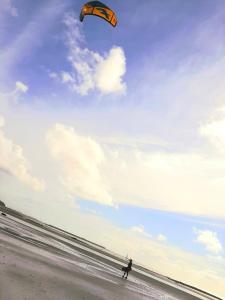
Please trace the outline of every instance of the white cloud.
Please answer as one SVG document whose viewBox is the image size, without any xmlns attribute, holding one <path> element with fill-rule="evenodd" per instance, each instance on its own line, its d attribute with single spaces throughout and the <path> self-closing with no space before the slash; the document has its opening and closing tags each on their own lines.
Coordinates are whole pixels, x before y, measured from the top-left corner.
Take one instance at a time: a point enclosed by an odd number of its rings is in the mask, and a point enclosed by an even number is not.
<svg viewBox="0 0 225 300">
<path fill-rule="evenodd" d="M 141 226 L 135 226 L 131 227 L 131 231 L 138 233 L 143 233 L 144 232 L 144 228 L 143 225 L 139 225 Z"/>
<path fill-rule="evenodd" d="M 212 118 L 212 120 L 205 124 L 200 127 L 199 131 L 202 136 L 206 137 L 213 146 L 222 153 L 224 154 L 225 152 L 225 109 L 224 107 L 222 108 L 216 112 Z"/>
<path fill-rule="evenodd" d="M 2 103 L 1 104 L 4 102 L 6 105 L 10 103 L 14 103 L 14 104 L 18 102 L 19 97 L 23 94 L 27 93 L 27 92 L 29 88 L 26 84 L 20 81 L 16 81 L 14 89 L 4 93 L 0 93 L 0 95 L 1 99 L 0 99 Z"/>
<path fill-rule="evenodd" d="M 200 230 L 195 228 L 193 232 L 197 235 L 196 240 L 199 243 L 205 246 L 205 247 L 207 251 L 212 253 L 217 254 L 221 253 L 223 250 L 222 244 L 220 242 L 217 236 L 217 233 L 212 231 L 206 230 Z"/>
<path fill-rule="evenodd" d="M 5 11 L 11 15 L 11 16 L 16 17 L 18 16 L 18 12 L 16 7 L 13 5 L 11 0 L 1 0 L 0 7 L 0 12 L 3 11 L 3 12 Z"/>
<path fill-rule="evenodd" d="M 78 135 L 71 126 L 69 127 L 62 124 L 56 124 L 53 128 L 48 131 L 46 138 L 47 143 L 52 156 L 58 163 L 63 172 L 61 180 L 70 193 L 76 196 L 108 205 L 113 205 L 113 203 L 107 187 L 101 174 L 101 166 L 104 162 L 105 159 L 103 150 L 99 144 L 91 138 Z"/>
<path fill-rule="evenodd" d="M 62 72 L 61 77 L 62 75 L 62 82 L 65 83 L 71 82 L 72 84 L 73 80 L 73 77 L 67 72 Z"/>
<path fill-rule="evenodd" d="M 27 160 L 24 156 L 22 147 L 16 144 L 5 136 L 3 129 L 4 125 L 4 118 L 0 115 L 0 170 L 9 174 L 17 178 L 18 180 L 34 189 L 34 190 L 41 191 L 44 189 L 44 182 L 32 176 L 29 172 L 29 165 Z"/>
<path fill-rule="evenodd" d="M 133 232 L 149 238 L 152 236 L 146 232 L 144 226 L 142 225 L 138 225 L 140 226 L 134 226 L 129 229 Z"/>
<path fill-rule="evenodd" d="M 163 242 L 167 241 L 167 237 L 165 235 L 161 234 L 160 233 L 157 237 L 157 240 L 161 242 Z"/>
<path fill-rule="evenodd" d="M 115 47 L 110 50 L 108 54 L 99 64 L 96 68 L 95 79 L 97 88 L 104 94 L 108 94 L 114 92 L 121 93 L 125 93 L 126 89 L 126 86 L 122 79 L 122 78 L 126 71 L 126 65 L 125 56 L 122 48 L 118 47 Z"/>
<path fill-rule="evenodd" d="M 67 43 L 69 50 L 69 55 L 68 59 L 72 69 L 70 73 L 63 71 L 61 75 L 62 82 L 68 84 L 71 89 L 82 95 L 87 95 L 91 90 L 96 90 L 103 94 L 112 94 L 110 93 L 124 94 L 126 90 L 126 85 L 123 80 L 123 77 L 126 71 L 126 61 L 124 52 L 122 48 L 114 46 L 109 52 L 103 55 L 97 52 L 92 51 L 81 45 L 84 43 L 85 39 L 82 32 L 80 23 L 70 15 L 67 15 L 65 19 L 65 23 L 67 27 Z"/>
<path fill-rule="evenodd" d="M 224 217 L 225 213 L 225 187 L 224 183 L 225 171 L 225 160 L 218 157 L 210 157 L 205 154 L 189 152 L 183 153 L 147 150 L 137 150 L 137 148 L 142 148 L 142 146 L 134 141 L 130 141 L 124 145 L 122 140 L 107 143 L 96 135 L 95 131 L 98 126 L 99 119 L 105 124 L 106 119 L 100 118 L 101 114 L 97 113 L 93 120 L 93 112 L 86 110 L 85 114 L 75 111 L 66 114 L 65 118 L 75 127 L 85 131 L 92 137 L 91 140 L 95 142 L 100 147 L 104 160 L 99 163 L 94 159 L 95 170 L 97 177 L 87 170 L 88 166 L 83 167 L 83 162 L 80 164 L 80 154 L 73 150 L 76 147 L 71 144 L 67 146 L 67 156 L 73 155 L 78 157 L 73 158 L 83 168 L 88 175 L 75 174 L 75 170 L 71 171 L 64 168 L 63 156 L 57 159 L 59 168 L 55 172 L 55 177 L 60 176 L 64 179 L 64 186 L 75 195 L 87 198 L 100 203 L 112 203 L 134 205 L 153 209 L 205 216 Z M 39 143 L 42 143 L 42 138 L 50 124 L 55 123 L 56 116 L 46 114 L 46 117 L 50 119 L 41 125 L 39 121 L 44 119 L 42 114 L 37 113 L 35 123 L 35 125 L 33 119 L 34 113 L 30 109 L 29 113 L 25 112 L 11 116 L 11 131 L 17 135 L 19 130 L 15 127 L 22 128 L 20 135 L 23 136 L 22 130 L 26 130 L 24 125 L 29 115 L 29 126 L 30 130 L 29 137 L 34 132 L 33 142 L 36 143 L 36 135 L 39 135 Z M 35 149 L 30 146 L 30 158 L 34 155 Z M 46 171 L 52 166 L 47 163 L 43 167 Z M 35 154 L 32 165 L 36 162 L 39 155 Z M 64 141 L 60 133 L 60 138 L 63 142 L 58 142 L 63 148 Z M 88 157 L 85 159 L 88 165 L 90 160 L 88 154 L 84 154 Z M 79 139 L 80 136 L 74 131 L 75 138 Z M 27 147 L 28 141 L 24 141 L 23 145 Z M 40 133 L 40 125 L 43 130 L 42 136 Z M 115 120 L 115 115 L 109 117 Z M 130 147 L 134 142 L 136 147 Z M 46 147 L 41 147 L 44 153 Z M 78 187 L 80 180 L 82 188 Z M 93 188 L 88 187 L 92 182 Z M 55 135 L 55 140 L 57 143 L 57 135 Z M 17 123 L 14 122 L 17 117 Z M 57 181 L 53 183 L 57 185 Z M 90 194 L 87 190 L 91 190 Z M 36 147 L 39 147 L 37 142 Z"/>
<path fill-rule="evenodd" d="M 20 81 L 17 81 L 16 84 L 16 91 L 19 92 L 26 93 L 28 91 L 29 87 L 27 85 Z"/>
<path fill-rule="evenodd" d="M 225 161 L 215 158 L 211 158 L 191 153 L 174 153 L 146 151 L 122 150 L 117 151 L 117 157 L 111 158 L 107 161 L 108 166 L 105 175 L 109 180 L 114 199 L 118 199 L 118 203 L 125 203 L 150 208 L 196 215 L 219 216 L 224 216 L 225 206 L 224 200 L 225 196 L 224 178 L 225 174 Z"/>
<path fill-rule="evenodd" d="M 166 236 L 162 234 L 158 234 L 155 238 L 153 236 L 146 232 L 146 231 L 143 225 L 141 225 L 141 224 L 137 226 L 133 226 L 130 228 L 131 232 L 135 233 L 144 237 L 150 238 L 154 239 L 153 238 L 157 241 L 161 242 L 165 242 L 167 240 Z"/>
</svg>

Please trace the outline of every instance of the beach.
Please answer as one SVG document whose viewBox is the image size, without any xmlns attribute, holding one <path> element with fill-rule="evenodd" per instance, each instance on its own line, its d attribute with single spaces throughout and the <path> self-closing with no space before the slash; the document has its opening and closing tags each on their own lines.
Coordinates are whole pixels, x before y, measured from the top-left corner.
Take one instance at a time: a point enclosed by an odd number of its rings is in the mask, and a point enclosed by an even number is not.
<svg viewBox="0 0 225 300">
<path fill-rule="evenodd" d="M 72 235 L 47 225 L 35 223 L 13 216 L 8 215 L 6 216 L 0 216 L 0 299 L 3 300 L 69 299 L 85 300 L 104 299 L 110 300 L 123 299 L 136 300 L 143 299 L 175 300 L 184 299 L 190 300 L 201 299 L 215 299 L 210 297 L 204 297 L 181 287 L 169 281 L 168 282 L 162 277 L 145 273 L 134 267 L 127 280 L 121 278 L 122 275 L 121 266 L 125 264 L 121 259 L 108 254 L 106 250 L 100 246 L 89 243 L 79 238 L 75 239 Z"/>
</svg>

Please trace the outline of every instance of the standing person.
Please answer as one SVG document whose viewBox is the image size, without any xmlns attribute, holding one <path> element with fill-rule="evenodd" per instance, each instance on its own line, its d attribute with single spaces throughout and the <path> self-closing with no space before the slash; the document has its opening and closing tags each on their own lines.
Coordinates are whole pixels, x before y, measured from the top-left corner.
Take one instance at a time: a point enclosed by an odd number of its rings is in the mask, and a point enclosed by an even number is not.
<svg viewBox="0 0 225 300">
<path fill-rule="evenodd" d="M 132 259 L 129 259 L 129 262 L 127 267 L 123 268 L 124 272 L 123 276 L 122 277 L 126 279 L 127 279 L 128 275 L 128 273 L 131 271 L 132 267 L 131 269 L 132 265 Z"/>
</svg>

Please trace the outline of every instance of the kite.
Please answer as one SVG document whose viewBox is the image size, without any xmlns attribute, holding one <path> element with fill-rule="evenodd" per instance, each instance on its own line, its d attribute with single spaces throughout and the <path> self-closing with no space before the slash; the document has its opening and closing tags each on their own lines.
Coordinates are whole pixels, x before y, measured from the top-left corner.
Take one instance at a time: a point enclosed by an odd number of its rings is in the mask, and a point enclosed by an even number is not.
<svg viewBox="0 0 225 300">
<path fill-rule="evenodd" d="M 83 5 L 80 15 L 80 19 L 81 23 L 84 19 L 84 16 L 88 15 L 92 15 L 97 16 L 105 20 L 111 24 L 114 28 L 117 24 L 117 19 L 115 13 L 108 7 L 104 4 L 99 1 L 91 1 Z"/>
</svg>

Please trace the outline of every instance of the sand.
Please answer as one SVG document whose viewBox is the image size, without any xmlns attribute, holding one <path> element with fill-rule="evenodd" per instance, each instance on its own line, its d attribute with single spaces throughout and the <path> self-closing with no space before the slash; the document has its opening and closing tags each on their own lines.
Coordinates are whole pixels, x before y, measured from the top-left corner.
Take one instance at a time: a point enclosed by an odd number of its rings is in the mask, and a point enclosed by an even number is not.
<svg viewBox="0 0 225 300">
<path fill-rule="evenodd" d="M 132 271 L 127 280 L 121 278 L 122 273 L 120 269 L 122 265 L 120 261 L 109 257 L 97 248 L 85 246 L 78 241 L 71 241 L 66 234 L 60 233 L 47 227 L 44 229 L 8 215 L 5 217 L 0 215 L 0 300 L 38 300 L 43 299 L 68 300 L 73 299 L 77 300 L 82 299 L 90 300 L 101 299 L 113 300 L 122 299 L 136 300 L 143 299 L 171 300 L 186 299 L 190 300 L 203 299 L 214 299 L 212 298 L 203 298 L 193 295 L 177 286 L 160 281 L 160 277 L 151 277 L 136 270 Z"/>
</svg>

